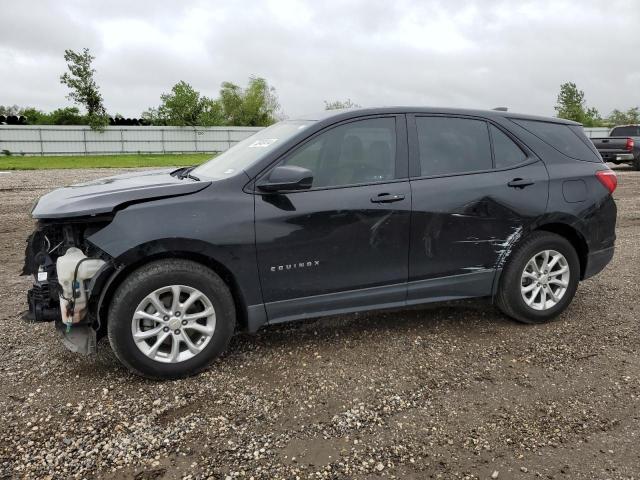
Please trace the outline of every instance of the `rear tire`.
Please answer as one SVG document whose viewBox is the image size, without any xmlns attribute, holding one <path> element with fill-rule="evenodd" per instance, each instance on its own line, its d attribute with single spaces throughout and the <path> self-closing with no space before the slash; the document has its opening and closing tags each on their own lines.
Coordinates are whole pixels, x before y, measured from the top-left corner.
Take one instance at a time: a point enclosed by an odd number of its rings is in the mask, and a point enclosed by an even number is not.
<svg viewBox="0 0 640 480">
<path fill-rule="evenodd" d="M 551 232 L 535 231 L 523 240 L 510 257 L 502 273 L 496 299 L 497 306 L 506 315 L 520 322 L 527 323 L 543 323 L 557 316 L 565 310 L 575 295 L 580 275 L 580 265 L 577 253 L 571 244 L 565 238 Z M 545 258 L 547 258 L 549 269 L 545 268 Z"/>
<path fill-rule="evenodd" d="M 133 372 L 144 377 L 156 379 L 175 379 L 195 374 L 206 367 L 225 350 L 234 331 L 236 314 L 233 299 L 226 285 L 216 273 L 201 264 L 187 260 L 167 259 L 152 262 L 131 273 L 119 286 L 109 306 L 107 331 L 111 346 L 118 359 Z"/>
<path fill-rule="evenodd" d="M 633 160 L 632 164 L 635 170 L 636 170 L 640 171 L 640 155 L 639 155 Z"/>
</svg>

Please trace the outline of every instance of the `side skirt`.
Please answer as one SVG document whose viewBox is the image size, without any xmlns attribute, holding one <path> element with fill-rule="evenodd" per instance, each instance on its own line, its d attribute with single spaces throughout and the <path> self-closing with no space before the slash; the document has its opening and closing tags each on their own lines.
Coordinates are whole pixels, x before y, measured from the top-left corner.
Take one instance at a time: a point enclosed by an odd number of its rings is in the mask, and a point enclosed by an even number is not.
<svg viewBox="0 0 640 480">
<path fill-rule="evenodd" d="M 414 281 L 408 283 L 346 291 L 248 306 L 248 330 L 253 333 L 266 324 L 276 324 L 298 320 L 366 311 L 397 308 L 435 302 L 491 296 L 496 271 L 488 269 L 466 274 Z"/>
</svg>

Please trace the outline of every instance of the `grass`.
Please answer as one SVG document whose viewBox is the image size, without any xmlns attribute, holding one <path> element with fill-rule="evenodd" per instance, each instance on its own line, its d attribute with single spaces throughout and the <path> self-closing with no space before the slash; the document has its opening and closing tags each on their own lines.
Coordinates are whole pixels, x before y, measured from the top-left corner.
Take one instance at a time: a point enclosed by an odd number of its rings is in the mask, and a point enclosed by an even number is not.
<svg viewBox="0 0 640 480">
<path fill-rule="evenodd" d="M 142 167 L 185 166 L 199 164 L 213 157 L 212 153 L 200 154 L 159 154 L 107 155 L 72 156 L 0 156 L 0 170 L 70 169 L 77 168 L 117 168 Z"/>
</svg>

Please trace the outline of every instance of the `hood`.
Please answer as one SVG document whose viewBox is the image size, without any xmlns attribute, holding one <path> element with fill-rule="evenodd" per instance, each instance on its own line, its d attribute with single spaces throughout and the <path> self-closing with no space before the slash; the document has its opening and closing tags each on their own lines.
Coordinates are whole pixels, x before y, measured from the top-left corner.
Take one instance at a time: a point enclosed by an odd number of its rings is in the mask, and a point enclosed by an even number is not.
<svg viewBox="0 0 640 480">
<path fill-rule="evenodd" d="M 32 216 L 37 219 L 88 216 L 109 213 L 121 204 L 144 201 L 165 197 L 185 195 L 200 191 L 210 185 L 211 181 L 198 181 L 188 178 L 180 179 L 169 174 L 176 169 L 163 169 L 159 170 L 129 173 L 63 187 L 46 194 L 40 198 L 32 211 Z"/>
</svg>

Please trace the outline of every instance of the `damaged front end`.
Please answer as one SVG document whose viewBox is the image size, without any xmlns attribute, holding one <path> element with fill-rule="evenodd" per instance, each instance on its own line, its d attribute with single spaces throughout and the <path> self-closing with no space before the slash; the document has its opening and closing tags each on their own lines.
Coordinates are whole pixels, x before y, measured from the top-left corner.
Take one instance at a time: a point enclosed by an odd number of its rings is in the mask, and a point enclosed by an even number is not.
<svg viewBox="0 0 640 480">
<path fill-rule="evenodd" d="M 25 315 L 25 319 L 36 322 L 54 322 L 66 347 L 72 351 L 85 354 L 95 353 L 97 337 L 100 326 L 97 314 L 89 308 L 91 298 L 100 292 L 94 292 L 95 280 L 105 271 L 111 269 L 111 258 L 86 239 L 108 224 L 111 219 L 107 217 L 92 217 L 90 218 L 74 218 L 73 221 L 43 220 L 38 221 L 35 230 L 28 238 L 22 275 L 34 275 L 34 284 L 27 294 L 28 311 Z"/>
</svg>

